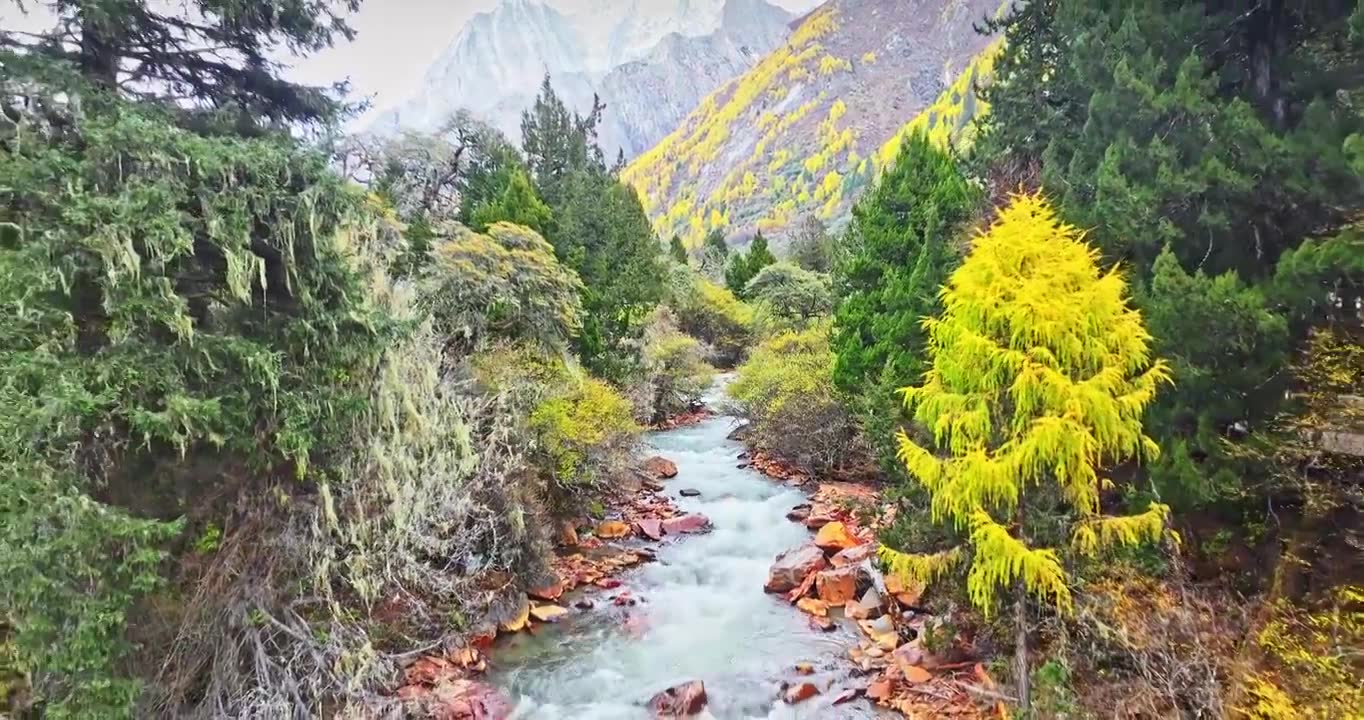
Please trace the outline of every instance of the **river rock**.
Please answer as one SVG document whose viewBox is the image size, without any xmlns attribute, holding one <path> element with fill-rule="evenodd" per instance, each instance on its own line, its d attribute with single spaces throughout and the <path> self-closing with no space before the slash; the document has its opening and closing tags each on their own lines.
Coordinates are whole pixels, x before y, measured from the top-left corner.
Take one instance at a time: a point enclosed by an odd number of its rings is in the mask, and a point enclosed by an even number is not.
<svg viewBox="0 0 1364 720">
<path fill-rule="evenodd" d="M 880 648 L 887 651 L 895 650 L 899 642 L 899 637 L 890 615 L 883 615 L 875 619 L 858 622 L 858 626 L 867 637 Z"/>
<path fill-rule="evenodd" d="M 814 587 L 818 573 L 812 572 L 806 576 L 802 583 L 793 590 L 787 596 L 788 602 L 796 603 L 799 599 L 806 597 Z"/>
<path fill-rule="evenodd" d="M 642 519 L 635 522 L 636 530 L 643 536 L 655 541 L 661 540 L 663 536 L 663 524 L 661 520 L 657 519 Z"/>
<path fill-rule="evenodd" d="M 797 663 L 794 667 L 795 672 L 800 675 L 810 675 L 814 673 L 814 666 L 810 663 Z"/>
<path fill-rule="evenodd" d="M 803 682 L 788 687 L 783 696 L 784 701 L 788 704 L 796 704 L 809 699 L 819 694 L 819 690 L 814 684 L 807 682 Z"/>
<path fill-rule="evenodd" d="M 943 663 L 941 658 L 923 648 L 919 643 L 915 641 L 896 648 L 892 655 L 896 663 L 902 670 L 907 667 L 921 667 L 927 670 L 931 670 L 940 667 Z"/>
<path fill-rule="evenodd" d="M 512 633 L 518 632 L 525 628 L 529 622 L 530 610 L 531 609 L 527 598 L 521 597 L 521 603 L 510 617 L 500 624 L 500 628 L 503 632 Z"/>
<path fill-rule="evenodd" d="M 816 591 L 819 599 L 830 605 L 843 605 L 856 598 L 857 582 L 857 573 L 856 568 L 845 567 L 821 571 L 816 576 Z"/>
<path fill-rule="evenodd" d="M 831 704 L 837 706 L 856 699 L 864 693 L 865 689 L 855 688 L 849 688 L 842 691 L 833 699 Z"/>
<path fill-rule="evenodd" d="M 623 522 L 615 520 L 600 523 L 595 530 L 595 534 L 598 538 L 609 539 L 621 538 L 629 534 L 631 528 Z"/>
<path fill-rule="evenodd" d="M 845 615 L 851 619 L 862 620 L 875 618 L 883 614 L 883 602 L 880 594 L 874 586 L 867 589 L 860 600 L 849 600 L 845 606 Z"/>
<path fill-rule="evenodd" d="M 576 547 L 579 543 L 576 527 L 572 521 L 562 521 L 559 526 L 558 539 L 558 544 L 565 547 Z"/>
<path fill-rule="evenodd" d="M 812 530 L 818 530 L 833 521 L 830 516 L 819 514 L 810 514 L 802 521 L 805 526 Z"/>
<path fill-rule="evenodd" d="M 644 471 L 656 478 L 663 479 L 669 479 L 677 476 L 678 469 L 675 463 L 667 459 L 660 456 L 654 456 L 645 460 L 641 466 Z"/>
<path fill-rule="evenodd" d="M 494 687 L 485 683 L 462 678 L 444 680 L 429 691 L 420 692 L 413 695 L 421 709 L 421 715 L 446 720 L 503 720 L 511 715 L 513 708 L 510 700 Z"/>
<path fill-rule="evenodd" d="M 699 514 L 689 514 L 662 520 L 662 528 L 668 534 L 681 534 L 702 532 L 710 528 L 710 521 L 706 516 Z"/>
<path fill-rule="evenodd" d="M 833 555 L 830 559 L 830 563 L 835 567 L 843 567 L 851 565 L 858 565 L 870 558 L 874 555 L 876 549 L 874 544 L 866 543 L 842 550 Z"/>
<path fill-rule="evenodd" d="M 815 545 L 824 550 L 836 552 L 855 547 L 861 544 L 860 540 L 851 533 L 843 522 L 835 521 L 823 525 L 819 530 L 815 539 Z"/>
<path fill-rule="evenodd" d="M 568 610 L 560 606 L 551 604 L 544 604 L 530 609 L 530 615 L 540 622 L 555 622 L 563 616 L 568 614 Z"/>
<path fill-rule="evenodd" d="M 531 598 L 542 601 L 551 602 L 557 601 L 562 595 L 564 591 L 564 587 L 562 582 L 557 581 L 543 586 L 528 589 L 527 593 Z"/>
<path fill-rule="evenodd" d="M 765 587 L 766 592 L 781 593 L 787 592 L 797 587 L 812 573 L 824 569 L 826 565 L 823 551 L 812 544 L 807 544 L 786 551 L 778 555 L 769 571 L 769 577 Z"/>
<path fill-rule="evenodd" d="M 648 706 L 654 718 L 661 720 L 668 718 L 683 718 L 699 714 L 705 709 L 707 698 L 703 683 L 699 681 L 692 681 L 666 689 L 650 698 Z"/>
<path fill-rule="evenodd" d="M 805 612 L 811 615 L 819 617 L 826 617 L 828 614 L 828 604 L 820 600 L 813 598 L 802 598 L 796 602 L 796 607 Z"/>
<path fill-rule="evenodd" d="M 683 497 L 698 497 L 702 494 L 699 490 L 692 488 L 686 488 L 679 491 L 679 495 Z"/>
<path fill-rule="evenodd" d="M 837 628 L 837 624 L 833 619 L 826 616 L 822 616 L 808 615 L 808 622 L 812 628 L 825 632 L 832 632 Z"/>
<path fill-rule="evenodd" d="M 794 507 L 786 514 L 786 518 L 794 522 L 800 522 L 809 517 L 811 510 L 811 505 L 807 504 L 801 504 Z"/>
</svg>

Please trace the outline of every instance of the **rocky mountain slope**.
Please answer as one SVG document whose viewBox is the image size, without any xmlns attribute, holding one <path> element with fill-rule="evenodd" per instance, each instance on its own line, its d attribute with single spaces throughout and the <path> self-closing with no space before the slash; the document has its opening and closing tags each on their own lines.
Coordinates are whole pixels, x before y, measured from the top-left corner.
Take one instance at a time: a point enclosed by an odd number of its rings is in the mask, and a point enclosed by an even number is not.
<svg viewBox="0 0 1364 720">
<path fill-rule="evenodd" d="M 723 228 L 731 238 L 743 238 L 757 229 L 777 234 L 811 213 L 837 225 L 846 218 L 853 199 L 896 154 L 901 136 L 917 126 L 944 142 L 970 132 L 970 119 L 985 109 L 973 90 L 988 73 L 999 44 L 973 30 L 980 19 L 1001 9 L 1000 0 L 831 0 L 802 19 L 785 44 L 704 99 L 670 135 L 630 164 L 624 176 L 639 192 L 661 236 L 681 235 L 688 246 L 696 246 L 710 229 Z"/>
<path fill-rule="evenodd" d="M 619 148 L 630 158 L 660 140 L 702 98 L 725 81 L 747 70 L 783 41 L 790 29 L 792 14 L 763 0 L 504 0 L 491 11 L 474 16 L 430 70 L 417 97 L 380 116 L 373 126 L 379 133 L 399 129 L 433 130 L 456 109 L 467 108 L 517 141 L 521 110 L 530 105 L 546 72 L 551 74 L 556 89 L 570 105 L 585 113 L 597 93 L 607 105 L 600 136 L 603 149 L 612 157 Z"/>
</svg>

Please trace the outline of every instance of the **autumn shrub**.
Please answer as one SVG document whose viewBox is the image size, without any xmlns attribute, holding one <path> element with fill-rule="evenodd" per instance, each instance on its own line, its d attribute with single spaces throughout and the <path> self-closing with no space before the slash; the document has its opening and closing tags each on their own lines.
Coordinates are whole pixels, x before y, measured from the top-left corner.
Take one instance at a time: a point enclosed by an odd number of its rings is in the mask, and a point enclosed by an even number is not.
<svg viewBox="0 0 1364 720">
<path fill-rule="evenodd" d="M 531 228 L 504 222 L 495 222 L 482 234 L 457 226 L 450 238 L 433 243 L 430 261 L 421 277 L 422 301 L 435 323 L 435 329 L 448 339 L 450 352 L 462 356 L 492 340 L 526 340 L 550 348 L 565 347 L 581 327 L 583 286 L 576 273 L 558 262 L 553 247 Z"/>
<path fill-rule="evenodd" d="M 1255 634 L 1254 641 L 1264 658 L 1264 667 L 1248 679 L 1247 701 L 1235 710 L 1254 720 L 1285 720 L 1292 718 L 1317 719 L 1356 717 L 1364 706 L 1364 688 L 1359 681 L 1364 665 L 1361 649 L 1364 645 L 1364 587 L 1346 585 L 1335 588 L 1321 601 L 1296 605 L 1281 600 L 1273 606 L 1271 619 Z"/>
<path fill-rule="evenodd" d="M 681 330 L 705 343 L 709 347 L 711 363 L 718 367 L 733 367 L 741 358 L 751 339 L 754 320 L 753 308 L 740 300 L 726 288 L 704 278 L 684 266 L 675 266 L 669 278 L 668 304 L 672 309 Z"/>
<path fill-rule="evenodd" d="M 785 332 L 759 344 L 739 370 L 728 390 L 743 416 L 751 421 L 753 442 L 760 448 L 812 474 L 841 468 L 861 455 L 862 445 L 855 421 L 844 406 L 832 383 L 833 354 L 828 345 L 829 325 L 825 321 L 800 331 Z"/>
<path fill-rule="evenodd" d="M 630 402 L 609 384 L 592 377 L 581 377 L 570 389 L 541 403 L 530 414 L 529 425 L 535 434 L 538 447 L 537 454 L 543 459 L 540 469 L 551 480 L 550 491 L 556 509 L 604 489 L 613 477 L 624 470 L 639 433 Z"/>
<path fill-rule="evenodd" d="M 689 409 L 709 387 L 714 377 L 714 370 L 706 361 L 706 350 L 701 342 L 679 330 L 672 312 L 665 306 L 655 311 L 644 333 L 643 366 L 638 379 L 627 387 L 627 393 L 635 407 L 636 416 L 641 422 L 657 423 Z"/>
</svg>

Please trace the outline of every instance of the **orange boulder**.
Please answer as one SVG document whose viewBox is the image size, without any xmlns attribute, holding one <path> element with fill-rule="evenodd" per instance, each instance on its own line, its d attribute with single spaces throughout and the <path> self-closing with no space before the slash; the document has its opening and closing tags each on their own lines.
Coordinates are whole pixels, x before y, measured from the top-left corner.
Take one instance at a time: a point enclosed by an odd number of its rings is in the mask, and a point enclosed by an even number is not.
<svg viewBox="0 0 1364 720">
<path fill-rule="evenodd" d="M 814 541 L 816 546 L 826 551 L 836 552 L 855 547 L 861 544 L 860 540 L 852 534 L 844 523 L 839 521 L 835 521 L 824 525 L 819 530 Z"/>
</svg>

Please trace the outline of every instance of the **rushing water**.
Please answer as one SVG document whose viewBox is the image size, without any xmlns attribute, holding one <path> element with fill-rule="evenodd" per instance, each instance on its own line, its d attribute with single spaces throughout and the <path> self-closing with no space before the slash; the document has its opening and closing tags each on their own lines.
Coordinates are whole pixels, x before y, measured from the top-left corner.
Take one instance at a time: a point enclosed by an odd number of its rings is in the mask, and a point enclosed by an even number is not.
<svg viewBox="0 0 1364 720">
<path fill-rule="evenodd" d="M 652 434 L 649 449 L 677 463 L 679 476 L 666 482 L 666 491 L 683 511 L 706 514 L 715 526 L 709 534 L 667 538 L 657 546 L 658 560 L 621 577 L 621 589 L 579 592 L 562 600 L 567 607 L 582 597 L 594 601 L 594 609 L 577 612 L 532 636 L 520 633 L 494 654 L 497 666 L 491 679 L 510 693 L 517 706 L 514 718 L 605 720 L 649 718 L 645 705 L 652 694 L 684 681 L 703 680 L 709 697 L 709 712 L 716 718 L 863 718 L 876 716 L 864 699 L 832 707 L 834 695 L 858 682 L 847 675 L 846 651 L 857 640 L 846 627 L 827 634 L 811 627 L 803 613 L 762 589 L 771 561 L 779 552 L 810 540 L 809 530 L 784 518 L 789 508 L 806 500 L 802 493 L 738 466 L 742 445 L 727 439 L 733 420 L 721 415 L 698 425 Z M 780 700 L 782 682 L 813 681 L 824 694 L 791 707 Z M 625 589 L 641 603 L 633 607 L 613 607 L 608 598 Z M 817 672 L 808 678 L 796 675 L 794 663 L 814 663 Z M 679 489 L 699 489 L 700 497 L 680 497 Z"/>
</svg>

